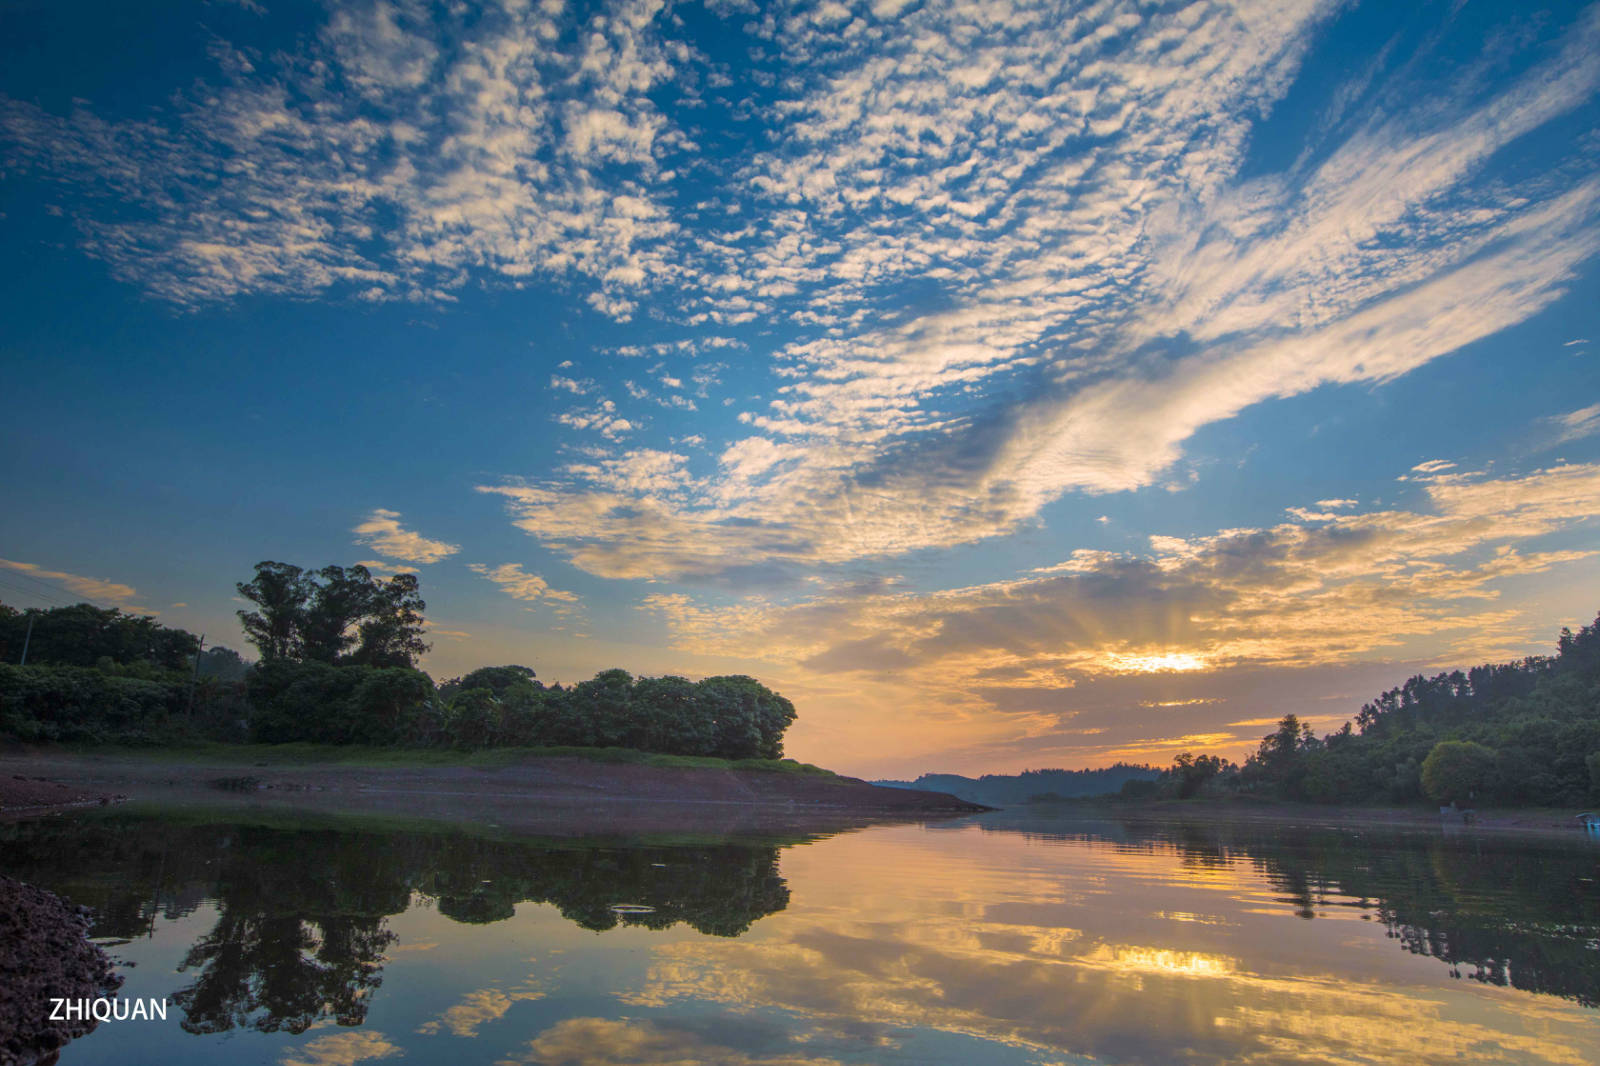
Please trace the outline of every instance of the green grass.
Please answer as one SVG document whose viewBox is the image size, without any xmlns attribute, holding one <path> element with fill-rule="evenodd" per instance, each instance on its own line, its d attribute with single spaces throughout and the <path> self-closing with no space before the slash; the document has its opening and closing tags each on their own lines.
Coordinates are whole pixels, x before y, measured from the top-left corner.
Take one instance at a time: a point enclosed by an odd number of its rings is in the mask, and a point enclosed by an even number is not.
<svg viewBox="0 0 1600 1066">
<path fill-rule="evenodd" d="M 489 769 L 514 766 L 533 759 L 555 757 L 576 758 L 594 762 L 672 768 L 686 768 L 837 776 L 830 770 L 794 760 L 730 759 L 701 756 L 670 755 L 617 747 L 593 748 L 563 746 L 494 748 L 473 750 L 348 746 L 302 743 L 265 745 L 197 742 L 179 747 L 152 748 L 141 747 L 87 746 L 70 748 L 87 754 L 132 757 L 151 762 L 221 762 L 240 765 L 278 767 L 296 765 L 340 765 L 374 767 L 430 767 L 465 766 Z"/>
</svg>

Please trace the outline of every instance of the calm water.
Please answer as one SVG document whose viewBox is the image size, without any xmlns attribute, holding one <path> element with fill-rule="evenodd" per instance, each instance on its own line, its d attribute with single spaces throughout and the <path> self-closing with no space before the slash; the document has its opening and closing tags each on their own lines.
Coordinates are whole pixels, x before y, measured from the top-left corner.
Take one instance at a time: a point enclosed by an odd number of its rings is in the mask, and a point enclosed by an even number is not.
<svg viewBox="0 0 1600 1066">
<path fill-rule="evenodd" d="M 950 825 L 870 828 L 818 839 L 636 845 L 391 829 L 371 822 L 235 824 L 216 815 L 108 813 L 0 826 L 0 869 L 98 908 L 97 934 L 125 964 L 123 996 L 168 998 L 170 1021 L 109 1023 L 66 1049 L 63 1064 L 216 1062 L 322 1066 L 370 1062 L 821 1066 L 828 1063 L 1600 1062 L 1600 849 L 1586 840 L 1248 825 L 1165 826 L 997 815 Z"/>
</svg>

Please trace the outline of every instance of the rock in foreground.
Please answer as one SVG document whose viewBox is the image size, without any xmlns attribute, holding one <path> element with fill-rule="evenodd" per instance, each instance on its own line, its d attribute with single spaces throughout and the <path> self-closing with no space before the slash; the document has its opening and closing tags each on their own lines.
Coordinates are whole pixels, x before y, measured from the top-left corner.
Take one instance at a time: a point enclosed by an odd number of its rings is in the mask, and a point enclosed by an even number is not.
<svg viewBox="0 0 1600 1066">
<path fill-rule="evenodd" d="M 87 1000 L 106 995 L 121 983 L 104 951 L 85 938 L 91 923 L 88 909 L 74 906 L 52 893 L 0 875 L 0 1066 L 23 1066 L 38 1062 L 52 1062 L 62 1046 L 92 1030 L 97 1024 L 94 1020 L 50 1021 L 55 999 Z"/>
</svg>

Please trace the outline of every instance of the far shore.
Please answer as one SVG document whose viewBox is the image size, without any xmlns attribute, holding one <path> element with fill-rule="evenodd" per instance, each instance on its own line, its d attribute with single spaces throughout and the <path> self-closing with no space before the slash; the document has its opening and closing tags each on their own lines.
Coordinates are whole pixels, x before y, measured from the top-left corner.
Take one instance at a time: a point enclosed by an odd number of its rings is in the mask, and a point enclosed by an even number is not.
<svg viewBox="0 0 1600 1066">
<path fill-rule="evenodd" d="M 441 822 L 470 822 L 564 836 L 692 831 L 715 834 L 826 830 L 885 822 L 982 816 L 983 824 L 1024 828 L 1077 819 L 1152 822 L 1255 822 L 1324 827 L 1374 827 L 1584 835 L 1576 810 L 1541 808 L 1484 808 L 1470 816 L 1441 815 L 1435 807 L 1330 806 L 1237 798 L 1123 801 L 1109 795 L 1023 804 L 995 810 L 942 793 L 879 786 L 796 763 L 731 763 L 710 759 L 678 759 L 615 749 L 556 754 L 500 749 L 470 752 L 311 746 L 200 745 L 193 748 L 144 749 L 43 747 L 0 750 L 0 820 L 119 803 L 315 814 L 349 813 L 410 816 Z"/>
<path fill-rule="evenodd" d="M 944 794 L 888 788 L 794 764 L 758 767 L 707 760 L 663 760 L 635 753 L 603 751 L 580 755 L 317 750 L 211 746 L 194 749 L 24 749 L 0 753 L 0 817 L 25 817 L 74 807 L 118 802 L 315 813 L 342 812 L 410 816 L 448 822 L 470 822 L 558 835 L 622 832 L 650 833 L 684 831 L 725 833 L 845 828 L 877 822 L 951 818 L 988 809 Z"/>
<path fill-rule="evenodd" d="M 1090 797 L 1007 807 L 1004 820 L 1072 817 L 1165 822 L 1203 821 L 1262 822 L 1337 827 L 1397 827 L 1518 832 L 1562 832 L 1578 837 L 1585 833 L 1576 809 L 1536 808 L 1481 808 L 1464 818 L 1463 813 L 1441 814 L 1436 806 L 1334 806 L 1241 798 L 1123 801 L 1108 797 Z"/>
</svg>

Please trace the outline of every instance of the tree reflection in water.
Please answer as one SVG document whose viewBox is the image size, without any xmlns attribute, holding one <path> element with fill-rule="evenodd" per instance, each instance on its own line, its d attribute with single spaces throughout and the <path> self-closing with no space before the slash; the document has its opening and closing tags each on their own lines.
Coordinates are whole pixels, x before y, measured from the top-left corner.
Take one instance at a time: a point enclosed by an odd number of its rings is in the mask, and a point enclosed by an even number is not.
<svg viewBox="0 0 1600 1066">
<path fill-rule="evenodd" d="M 1488 984 L 1570 999 L 1586 1007 L 1600 1007 L 1600 852 L 1587 840 L 1365 828 L 1308 827 L 1272 822 L 1171 821 L 1160 823 L 1133 820 L 1096 823 L 1094 832 L 1057 834 L 1029 827 L 1032 836 L 1107 840 L 1132 848 L 1174 847 L 1184 865 L 1215 869 L 1243 862 L 1258 868 L 1281 894 L 1276 901 L 1310 920 L 1335 908 L 1355 908 L 1371 914 L 1405 950 L 1444 961 L 1454 975 Z"/>
<path fill-rule="evenodd" d="M 59 892 L 96 909 L 95 936 L 130 938 L 144 934 L 157 915 L 177 919 L 209 901 L 219 910 L 215 926 L 189 949 L 180 968 L 195 978 L 171 997 L 184 1013 L 183 1028 L 198 1034 L 242 1028 L 300 1034 L 324 1018 L 346 1027 L 363 1024 L 393 939 L 386 918 L 405 911 L 416 895 L 430 900 L 441 914 L 460 922 L 483 923 L 509 919 L 518 903 L 550 903 L 569 921 L 598 932 L 629 925 L 661 930 L 683 923 L 706 935 L 736 938 L 759 919 L 786 907 L 790 892 L 778 873 L 778 844 L 583 847 L 409 831 L 345 831 L 222 824 L 175 824 L 170 820 L 116 815 L 78 820 L 52 820 L 0 826 L 0 862 L 12 875 Z"/>
</svg>

